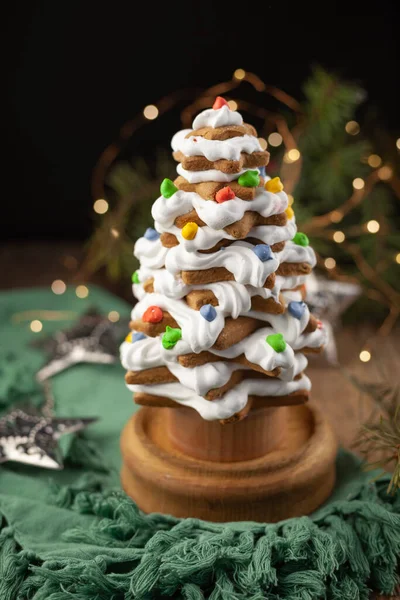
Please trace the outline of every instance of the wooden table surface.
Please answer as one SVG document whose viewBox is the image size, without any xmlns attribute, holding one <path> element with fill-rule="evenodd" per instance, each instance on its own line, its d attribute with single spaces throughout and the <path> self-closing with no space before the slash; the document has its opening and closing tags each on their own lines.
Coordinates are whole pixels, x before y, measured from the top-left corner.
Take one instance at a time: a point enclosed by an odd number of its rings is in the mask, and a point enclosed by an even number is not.
<svg viewBox="0 0 400 600">
<path fill-rule="evenodd" d="M 60 279 L 72 285 L 83 282 L 74 282 L 74 271 L 70 267 L 73 260 L 80 261 L 83 255 L 83 245 L 75 242 L 37 242 L 33 243 L 15 242 L 0 246 L 0 289 L 20 288 L 35 286 L 50 286 L 55 279 Z M 333 427 L 341 444 L 350 449 L 361 422 L 367 419 L 374 407 L 370 397 L 358 391 L 349 381 L 342 370 L 328 365 L 322 357 L 311 358 L 308 373 L 313 383 L 312 401 L 321 406 Z M 399 380 L 400 330 L 393 331 L 390 336 L 380 339 L 373 339 L 373 356 L 370 362 L 362 363 L 359 359 L 359 353 L 363 346 L 363 342 L 373 334 L 373 330 L 366 324 L 360 324 L 338 330 L 336 336 L 340 364 L 363 381 L 373 381 L 382 380 L 382 373 L 394 382 Z M 97 275 L 90 280 L 103 286 L 115 293 L 121 292 L 121 288 L 110 284 L 103 275 Z M 395 598 L 400 598 L 400 592 Z"/>
</svg>

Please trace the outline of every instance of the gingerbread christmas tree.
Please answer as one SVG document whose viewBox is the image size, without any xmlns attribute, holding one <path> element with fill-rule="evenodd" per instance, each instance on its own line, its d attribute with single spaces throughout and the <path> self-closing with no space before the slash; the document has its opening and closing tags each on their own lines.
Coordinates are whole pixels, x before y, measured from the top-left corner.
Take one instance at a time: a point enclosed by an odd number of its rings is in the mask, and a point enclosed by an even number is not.
<svg viewBox="0 0 400 600">
<path fill-rule="evenodd" d="M 140 269 L 133 274 L 133 291 L 138 300 L 132 312 L 131 330 L 121 348 L 121 360 L 126 371 L 126 383 L 134 395 L 134 402 L 157 410 L 167 408 L 185 415 L 179 427 L 171 427 L 178 445 L 190 428 L 187 415 L 195 425 L 186 447 L 201 428 L 199 419 L 216 422 L 222 429 L 236 427 L 245 417 L 267 414 L 259 410 L 305 404 L 312 384 L 305 374 L 308 352 L 319 352 L 326 342 L 326 333 L 320 322 L 310 314 L 305 299 L 307 276 L 315 265 L 315 255 L 305 234 L 297 231 L 294 213 L 279 177 L 271 178 L 264 173 L 270 154 L 261 148 L 255 128 L 245 123 L 239 112 L 231 110 L 224 98 L 218 97 L 212 108 L 203 111 L 194 120 L 192 129 L 180 131 L 172 138 L 173 155 L 177 163 L 178 177 L 173 181 L 165 178 L 161 185 L 161 195 L 152 206 L 154 228 L 149 228 L 135 245 L 134 253 L 140 262 Z M 279 436 L 275 429 L 284 428 L 283 412 L 274 410 L 274 423 L 269 416 L 269 441 L 261 440 L 264 448 L 272 449 Z M 197 446 L 209 445 L 214 435 L 223 450 L 228 435 L 211 426 L 204 431 L 208 442 L 198 442 Z M 236 452 L 219 460 L 240 460 Z"/>
</svg>

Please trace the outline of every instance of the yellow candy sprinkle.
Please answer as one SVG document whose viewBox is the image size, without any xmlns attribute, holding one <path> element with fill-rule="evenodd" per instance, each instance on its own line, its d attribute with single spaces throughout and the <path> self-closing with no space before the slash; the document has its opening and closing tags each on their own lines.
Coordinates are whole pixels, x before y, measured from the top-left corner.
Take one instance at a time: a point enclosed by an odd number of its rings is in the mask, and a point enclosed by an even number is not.
<svg viewBox="0 0 400 600">
<path fill-rule="evenodd" d="M 126 336 L 125 341 L 131 343 L 132 341 L 132 333 L 130 333 Z"/>
<path fill-rule="evenodd" d="M 293 209 L 289 206 L 288 206 L 285 211 L 286 215 L 287 215 L 288 219 L 292 219 L 294 217 L 294 213 Z"/>
<path fill-rule="evenodd" d="M 273 193 L 277 193 L 283 190 L 285 188 L 284 187 L 279 177 L 275 177 L 270 180 L 267 181 L 264 186 L 266 190 Z"/>
<path fill-rule="evenodd" d="M 196 236 L 198 228 L 197 224 L 193 222 L 188 222 L 182 229 L 182 237 L 185 239 L 189 240 L 193 240 Z"/>
</svg>

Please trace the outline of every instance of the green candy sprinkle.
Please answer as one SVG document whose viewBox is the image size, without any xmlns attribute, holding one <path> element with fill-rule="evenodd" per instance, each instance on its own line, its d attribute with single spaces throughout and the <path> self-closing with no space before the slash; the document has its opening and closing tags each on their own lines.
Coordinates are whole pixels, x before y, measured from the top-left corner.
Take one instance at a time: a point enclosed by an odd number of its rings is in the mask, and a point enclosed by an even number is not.
<svg viewBox="0 0 400 600">
<path fill-rule="evenodd" d="M 138 271 L 135 271 L 132 275 L 132 281 L 134 284 L 138 284 L 140 283 Z"/>
<path fill-rule="evenodd" d="M 169 349 L 173 348 L 178 341 L 182 338 L 182 332 L 180 328 L 173 328 L 167 325 L 166 331 L 163 335 L 162 340 L 162 344 L 165 349 Z"/>
<path fill-rule="evenodd" d="M 178 190 L 178 189 L 170 179 L 166 178 L 162 181 L 160 188 L 161 195 L 168 199 L 169 198 L 173 196 Z"/>
<path fill-rule="evenodd" d="M 269 335 L 266 337 L 266 341 L 275 351 L 279 353 L 284 351 L 286 348 L 286 343 L 282 334 L 280 333 L 276 333 L 278 334 L 273 334 Z"/>
<path fill-rule="evenodd" d="M 297 232 L 294 237 L 292 241 L 297 245 L 305 247 L 309 245 L 309 239 L 307 235 L 303 233 L 299 232 Z"/>
<path fill-rule="evenodd" d="M 247 187 L 255 187 L 259 185 L 260 184 L 260 180 L 259 171 L 257 170 L 249 170 L 244 173 L 238 178 L 238 182 L 240 186 Z"/>
</svg>

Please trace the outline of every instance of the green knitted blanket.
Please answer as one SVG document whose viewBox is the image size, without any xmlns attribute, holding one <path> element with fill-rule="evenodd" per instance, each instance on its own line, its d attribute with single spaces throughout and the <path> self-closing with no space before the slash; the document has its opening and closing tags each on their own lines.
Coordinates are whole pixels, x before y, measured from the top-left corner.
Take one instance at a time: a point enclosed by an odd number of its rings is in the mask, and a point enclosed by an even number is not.
<svg viewBox="0 0 400 600">
<path fill-rule="evenodd" d="M 362 473 L 358 460 L 350 453 L 341 452 L 337 458 L 338 482 L 334 493 L 328 502 L 311 516 L 287 520 L 277 524 L 247 523 L 216 524 L 193 519 L 182 520 L 159 514 L 144 515 L 118 487 L 119 453 L 119 432 L 133 410 L 129 392 L 125 391 L 122 368 L 117 365 L 78 365 L 55 376 L 53 382 L 57 414 L 61 416 L 100 416 L 101 420 L 82 435 L 65 440 L 66 468 L 58 473 L 9 463 L 0 467 L 0 600 L 114 600 L 167 598 L 226 600 L 298 599 L 307 600 L 322 598 L 349 600 L 368 597 L 370 588 L 390 594 L 397 582 L 396 574 L 400 552 L 400 496 L 386 496 L 387 481 L 370 484 L 371 474 Z M 20 314 L 24 311 L 65 310 L 81 313 L 93 304 L 106 313 L 113 309 L 127 316 L 129 308 L 124 302 L 92 286 L 88 299 L 78 299 L 72 291 L 58 297 L 47 290 L 26 290 L 0 294 L 0 408 L 4 410 L 24 393 L 39 401 L 32 376 L 44 360 L 42 353 L 26 345 L 34 336 Z M 70 325 L 71 321 L 44 321 L 44 333 Z M 18 360 L 9 361 L 9 352 L 17 354 Z"/>
</svg>

